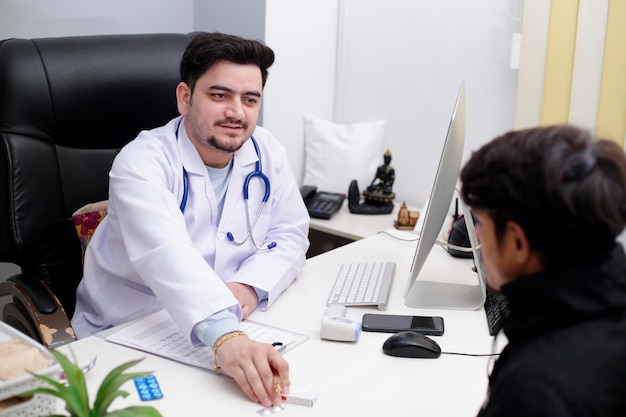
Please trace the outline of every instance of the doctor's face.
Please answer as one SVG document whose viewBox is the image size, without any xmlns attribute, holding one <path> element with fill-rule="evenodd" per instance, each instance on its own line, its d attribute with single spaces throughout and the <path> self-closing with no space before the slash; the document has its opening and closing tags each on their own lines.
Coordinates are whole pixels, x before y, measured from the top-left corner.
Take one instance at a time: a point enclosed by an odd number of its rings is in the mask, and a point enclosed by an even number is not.
<svg viewBox="0 0 626 417">
<path fill-rule="evenodd" d="M 186 117 L 185 124 L 188 135 L 200 154 L 206 165 L 219 168 L 228 164 L 232 156 L 252 134 L 256 126 L 260 109 L 262 89 L 262 78 L 260 69 L 255 65 L 243 65 L 225 61 L 221 61 L 216 63 L 198 79 L 192 93 L 187 85 L 181 82 L 177 88 L 178 111 Z"/>
</svg>

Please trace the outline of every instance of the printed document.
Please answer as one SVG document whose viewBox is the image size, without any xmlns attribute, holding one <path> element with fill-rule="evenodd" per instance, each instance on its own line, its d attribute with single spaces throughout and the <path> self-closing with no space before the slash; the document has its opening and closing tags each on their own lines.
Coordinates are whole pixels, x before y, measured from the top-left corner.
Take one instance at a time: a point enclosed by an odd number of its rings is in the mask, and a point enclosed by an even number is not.
<svg viewBox="0 0 626 417">
<path fill-rule="evenodd" d="M 137 321 L 106 337 L 107 341 L 116 343 L 164 357 L 204 369 L 213 370 L 213 354 L 212 347 L 205 346 L 193 347 L 170 316 L 166 310 L 161 310 Z M 307 336 L 285 330 L 246 320 L 242 322 L 242 330 L 252 339 L 260 342 L 277 344 L 277 348 L 283 353 L 306 340 Z"/>
</svg>

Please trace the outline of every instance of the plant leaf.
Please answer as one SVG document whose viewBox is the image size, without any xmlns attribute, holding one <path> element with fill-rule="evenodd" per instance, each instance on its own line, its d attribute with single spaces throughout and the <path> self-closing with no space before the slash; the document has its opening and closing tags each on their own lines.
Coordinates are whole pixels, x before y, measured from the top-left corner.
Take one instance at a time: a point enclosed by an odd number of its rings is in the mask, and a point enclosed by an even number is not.
<svg viewBox="0 0 626 417">
<path fill-rule="evenodd" d="M 63 385 L 63 387 L 57 390 L 64 395 L 64 399 L 66 403 L 66 409 L 72 416 L 83 417 L 89 417 L 89 398 L 84 375 L 81 368 L 77 363 L 78 362 L 74 353 L 70 347 L 74 362 L 70 361 L 65 355 L 58 351 L 52 351 L 50 352 L 57 360 L 61 366 L 66 376 L 67 385 Z"/>
<path fill-rule="evenodd" d="M 120 396 L 125 397 L 129 394 L 128 393 L 119 389 L 124 383 L 134 378 L 144 376 L 150 375 L 151 372 L 124 373 L 125 370 L 135 365 L 143 360 L 143 358 L 126 362 L 117 367 L 107 374 L 100 387 L 97 393 L 93 408 L 92 417 L 104 417 L 108 408 L 115 399 Z"/>
<path fill-rule="evenodd" d="M 78 366 L 74 353 L 74 363 L 59 351 L 50 351 L 62 368 L 66 377 L 67 385 L 47 376 L 34 374 L 33 376 L 51 385 L 30 390 L 20 395 L 25 396 L 36 394 L 43 394 L 57 397 L 64 401 L 66 410 L 75 417 L 163 417 L 154 407 L 140 406 L 133 406 L 107 414 L 107 409 L 117 397 L 127 397 L 129 393 L 119 389 L 125 382 L 135 378 L 149 375 L 153 372 L 146 372 L 124 373 L 124 371 L 142 361 L 143 358 L 126 362 L 109 372 L 99 388 L 93 408 L 90 413 L 88 393 L 82 369 Z M 67 417 L 60 415 L 54 415 L 48 417 Z"/>
<path fill-rule="evenodd" d="M 106 384 L 103 382 L 98 391 L 96 402 L 94 404 L 92 415 L 94 417 L 102 417 L 107 416 L 106 411 L 117 397 L 125 398 L 130 394 L 126 391 L 118 389 L 124 383 L 137 377 L 142 377 L 150 375 L 152 372 L 135 372 L 137 373 L 120 374 Z"/>
<path fill-rule="evenodd" d="M 26 397 L 31 396 L 35 394 L 43 394 L 52 396 L 57 397 L 63 400 L 65 400 L 65 399 L 64 395 L 57 390 L 53 389 L 54 388 L 43 387 L 39 387 L 23 393 L 18 396 L 22 397 Z"/>
<path fill-rule="evenodd" d="M 152 407 L 140 406 L 133 406 L 122 410 L 118 410 L 106 415 L 108 417 L 162 417 L 159 411 Z"/>
<path fill-rule="evenodd" d="M 67 386 L 47 376 L 34 374 L 35 377 L 50 384 L 52 387 L 40 387 L 20 395 L 30 395 L 38 393 L 55 396 L 65 401 L 66 409 L 72 416 L 81 417 L 89 417 L 89 400 L 84 376 L 79 366 L 72 362 L 64 355 L 57 351 L 51 350 L 50 352 L 61 366 L 66 376 L 68 382 Z M 74 363 L 76 359 L 74 355 Z"/>
</svg>

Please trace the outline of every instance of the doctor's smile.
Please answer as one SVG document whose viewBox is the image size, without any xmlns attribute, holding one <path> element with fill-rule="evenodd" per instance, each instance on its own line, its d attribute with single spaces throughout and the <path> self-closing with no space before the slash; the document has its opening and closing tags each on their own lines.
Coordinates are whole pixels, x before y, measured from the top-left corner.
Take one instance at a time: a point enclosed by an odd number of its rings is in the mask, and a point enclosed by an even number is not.
<svg viewBox="0 0 626 417">
<path fill-rule="evenodd" d="M 229 130 L 234 130 L 238 132 L 242 130 L 247 131 L 248 127 L 249 127 L 248 123 L 242 122 L 244 123 L 235 124 L 228 122 L 217 122 L 215 125 L 224 129 Z"/>
</svg>

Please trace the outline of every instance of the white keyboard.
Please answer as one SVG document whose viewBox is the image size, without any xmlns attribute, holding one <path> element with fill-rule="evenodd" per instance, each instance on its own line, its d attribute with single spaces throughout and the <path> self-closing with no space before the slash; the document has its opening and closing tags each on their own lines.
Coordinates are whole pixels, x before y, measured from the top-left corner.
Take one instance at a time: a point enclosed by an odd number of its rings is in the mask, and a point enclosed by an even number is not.
<svg viewBox="0 0 626 417">
<path fill-rule="evenodd" d="M 376 305 L 381 310 L 386 308 L 388 298 L 396 264 L 393 262 L 364 262 L 360 263 L 342 264 L 328 299 L 327 304 L 329 306 L 335 304 L 350 306 L 357 306 Z"/>
</svg>

